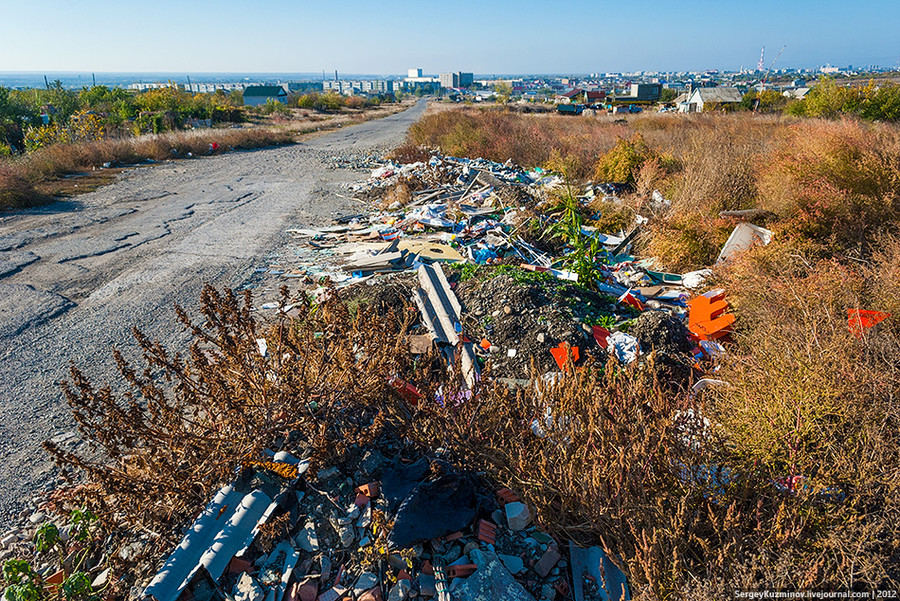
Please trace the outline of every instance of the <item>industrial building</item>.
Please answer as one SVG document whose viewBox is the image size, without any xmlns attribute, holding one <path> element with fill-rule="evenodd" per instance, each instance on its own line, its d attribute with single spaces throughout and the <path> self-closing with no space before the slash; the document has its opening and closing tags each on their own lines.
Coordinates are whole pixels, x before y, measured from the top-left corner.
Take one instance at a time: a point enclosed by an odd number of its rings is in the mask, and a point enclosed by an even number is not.
<svg viewBox="0 0 900 601">
<path fill-rule="evenodd" d="M 473 73 L 459 72 L 453 72 L 451 73 L 441 73 L 439 77 L 439 81 L 441 88 L 445 89 L 470 87 L 474 82 L 474 77 Z"/>
<path fill-rule="evenodd" d="M 381 95 L 394 93 L 394 82 L 391 80 L 360 80 L 356 81 L 342 80 L 323 81 L 323 90 L 327 92 L 331 91 L 343 95 Z"/>
</svg>

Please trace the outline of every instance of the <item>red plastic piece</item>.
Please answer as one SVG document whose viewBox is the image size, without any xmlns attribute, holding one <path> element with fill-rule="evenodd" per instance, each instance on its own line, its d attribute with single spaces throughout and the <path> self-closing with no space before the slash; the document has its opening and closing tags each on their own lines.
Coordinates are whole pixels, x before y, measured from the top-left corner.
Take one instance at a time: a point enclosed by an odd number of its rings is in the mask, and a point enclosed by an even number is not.
<svg viewBox="0 0 900 601">
<path fill-rule="evenodd" d="M 390 385 L 401 397 L 412 405 L 417 407 L 421 395 L 415 386 L 399 378 L 393 377 L 388 380 Z"/>
<path fill-rule="evenodd" d="M 577 362 L 580 358 L 579 348 L 570 346 L 566 342 L 561 342 L 558 346 L 550 350 L 551 353 L 560 369 L 564 369 L 568 358 L 571 354 L 572 361 L 573 363 Z"/>
<path fill-rule="evenodd" d="M 850 332 L 856 337 L 861 339 L 865 329 L 869 329 L 888 318 L 892 315 L 884 312 L 867 310 L 853 309 L 848 308 L 847 312 L 848 316 L 848 327 Z"/>
<path fill-rule="evenodd" d="M 630 291 L 627 291 L 617 300 L 621 303 L 629 305 L 635 308 L 640 311 L 644 311 L 645 307 L 638 298 L 633 295 Z"/>
<path fill-rule="evenodd" d="M 607 339 L 611 334 L 609 330 L 601 326 L 597 325 L 593 325 L 591 328 L 594 339 L 601 348 L 605 349 L 608 347 L 608 343 Z"/>
<path fill-rule="evenodd" d="M 482 348 L 486 351 L 490 350 L 491 343 L 485 338 L 483 338 L 480 343 L 481 348 Z"/>
</svg>

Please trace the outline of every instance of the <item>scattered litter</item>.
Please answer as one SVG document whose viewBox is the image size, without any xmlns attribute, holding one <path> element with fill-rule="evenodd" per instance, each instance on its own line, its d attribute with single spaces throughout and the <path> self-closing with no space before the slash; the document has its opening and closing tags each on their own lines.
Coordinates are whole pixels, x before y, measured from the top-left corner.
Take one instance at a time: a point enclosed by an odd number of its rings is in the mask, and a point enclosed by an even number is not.
<svg viewBox="0 0 900 601">
<path fill-rule="evenodd" d="M 726 261 L 737 253 L 745 250 L 756 244 L 766 245 L 770 243 L 773 234 L 770 230 L 745 222 L 741 222 L 734 229 L 718 255 L 716 263 Z"/>
<path fill-rule="evenodd" d="M 865 330 L 870 329 L 886 319 L 891 317 L 891 314 L 883 312 L 848 308 L 847 312 L 848 318 L 848 327 L 850 332 L 857 338 L 862 338 Z"/>
</svg>

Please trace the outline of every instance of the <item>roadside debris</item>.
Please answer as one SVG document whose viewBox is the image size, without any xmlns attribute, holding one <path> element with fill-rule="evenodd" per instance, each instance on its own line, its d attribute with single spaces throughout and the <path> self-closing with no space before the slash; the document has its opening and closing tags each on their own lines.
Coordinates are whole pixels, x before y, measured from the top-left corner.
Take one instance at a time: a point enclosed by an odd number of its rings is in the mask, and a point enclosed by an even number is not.
<svg viewBox="0 0 900 601">
<path fill-rule="evenodd" d="M 194 600 L 290 601 L 351 599 L 401 601 L 412 597 L 459 600 L 482 599 L 550 600 L 567 598 L 569 590 L 580 591 L 583 578 L 594 578 L 591 566 L 576 568 L 568 553 L 578 548 L 553 538 L 532 522 L 530 508 L 508 489 L 491 491 L 476 475 L 458 472 L 436 458 L 389 459 L 390 449 L 360 448 L 361 459 L 308 473 L 308 463 L 281 452 L 275 461 L 260 462 L 244 469 L 234 483 L 221 489 L 202 513 L 141 595 L 157 601 Z M 266 521 L 286 523 L 280 540 L 263 543 L 259 532 Z M 606 566 L 608 579 L 614 571 Z"/>
<path fill-rule="evenodd" d="M 342 289 L 356 310 L 398 315 L 406 326 L 398 341 L 416 361 L 434 360 L 465 385 L 461 394 L 430 391 L 419 382 L 379 377 L 414 411 L 424 397 L 451 408 L 478 398 L 480 383 L 495 380 L 513 388 L 526 386 L 534 374 L 553 382 L 569 370 L 655 368 L 664 383 L 696 394 L 710 384 L 725 384 L 709 378 L 735 323 L 722 289 L 699 293 L 714 274 L 709 268 L 681 275 L 660 271 L 654 259 L 635 256 L 634 244 L 646 219 L 639 217 L 624 231 L 607 232 L 577 223 L 572 235 L 588 241 L 589 253 L 575 241 L 544 236 L 563 222 L 554 195 L 565 182 L 556 174 L 504 164 L 434 155 L 428 162 L 399 165 L 368 156 L 348 167 L 370 169 L 368 180 L 346 188 L 361 204 L 358 212 L 335 216 L 332 225 L 287 230 L 296 240 L 288 252 L 257 269 L 259 280 L 296 284 L 295 294 L 320 302 Z M 585 549 L 547 534 L 526 501 L 507 488 L 494 491 L 477 474 L 458 471 L 439 452 L 411 451 L 396 441 L 368 441 L 332 465 L 319 465 L 314 457 L 273 453 L 245 463 L 233 482 L 216 493 L 151 580 L 142 583 L 141 596 L 158 601 L 336 601 L 340 600 L 399 601 L 417 597 L 438 599 L 611 600 L 630 599 L 626 577 L 600 547 Z M 726 261 L 755 244 L 769 244 L 773 232 L 747 223 L 738 223 L 716 261 Z M 622 184 L 590 183 L 575 200 L 582 209 L 595 200 L 616 207 Z M 848 311 L 848 328 L 857 336 L 888 316 L 879 312 Z M 300 299 L 267 300 L 256 307 L 262 314 L 293 318 Z M 257 337 L 253 355 L 270 360 L 277 343 Z M 534 436 L 545 437 L 543 418 L 529 416 Z M 651 199 L 658 211 L 672 204 L 657 192 Z"/>
</svg>

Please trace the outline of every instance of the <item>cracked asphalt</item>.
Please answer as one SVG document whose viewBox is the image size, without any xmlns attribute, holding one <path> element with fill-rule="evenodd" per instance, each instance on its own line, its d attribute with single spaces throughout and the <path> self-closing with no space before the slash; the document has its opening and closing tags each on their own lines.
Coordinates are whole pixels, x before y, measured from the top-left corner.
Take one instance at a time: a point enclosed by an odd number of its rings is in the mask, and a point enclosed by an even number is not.
<svg viewBox="0 0 900 601">
<path fill-rule="evenodd" d="M 59 386 L 73 362 L 97 384 L 117 381 L 112 350 L 119 347 L 128 358 L 137 356 L 131 332 L 133 327 L 177 350 L 186 347 L 187 339 L 175 317 L 173 304 L 194 308 L 204 283 L 238 289 L 249 283 L 266 256 L 289 243 L 286 229 L 327 223 L 337 213 L 358 211 L 351 200 L 340 197 L 340 184 L 361 179 L 358 171 L 333 169 L 333 158 L 385 151 L 401 143 L 410 124 L 419 118 L 427 105 L 423 100 L 405 112 L 322 135 L 291 146 L 160 163 L 124 171 L 115 182 L 92 193 L 31 210 L 0 214 L 0 530 L 19 517 L 37 493 L 57 487 L 57 472 L 39 444 L 50 437 L 77 445 L 72 419 Z"/>
</svg>

